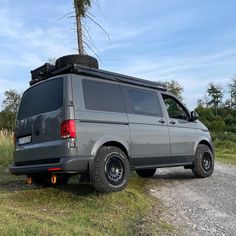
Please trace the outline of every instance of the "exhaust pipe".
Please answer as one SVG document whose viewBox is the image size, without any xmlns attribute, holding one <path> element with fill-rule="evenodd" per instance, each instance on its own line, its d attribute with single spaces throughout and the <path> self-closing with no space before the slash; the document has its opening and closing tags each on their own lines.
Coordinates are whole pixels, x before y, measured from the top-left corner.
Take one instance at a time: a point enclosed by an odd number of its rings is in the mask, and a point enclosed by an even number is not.
<svg viewBox="0 0 236 236">
<path fill-rule="evenodd" d="M 33 181 L 32 177 L 30 176 L 28 176 L 26 182 L 28 185 L 32 185 Z"/>
<path fill-rule="evenodd" d="M 52 175 L 51 178 L 51 182 L 54 186 L 56 184 L 57 180 L 57 176 L 56 175 Z"/>
</svg>

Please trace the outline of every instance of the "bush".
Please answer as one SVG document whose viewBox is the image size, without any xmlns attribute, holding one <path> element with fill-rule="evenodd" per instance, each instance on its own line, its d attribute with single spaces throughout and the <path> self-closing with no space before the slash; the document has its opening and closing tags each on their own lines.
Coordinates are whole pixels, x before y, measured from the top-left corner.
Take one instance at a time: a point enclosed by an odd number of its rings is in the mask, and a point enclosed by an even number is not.
<svg viewBox="0 0 236 236">
<path fill-rule="evenodd" d="M 6 131 L 0 131 L 0 166 L 4 166 L 5 167 L 12 163 L 13 147 L 14 149 L 13 138 L 13 133 Z"/>
<path fill-rule="evenodd" d="M 213 132 L 211 133 L 214 144 L 216 148 L 220 148 L 229 149 L 235 148 L 236 144 L 236 134 L 231 132 L 227 132 L 215 133 Z"/>
</svg>

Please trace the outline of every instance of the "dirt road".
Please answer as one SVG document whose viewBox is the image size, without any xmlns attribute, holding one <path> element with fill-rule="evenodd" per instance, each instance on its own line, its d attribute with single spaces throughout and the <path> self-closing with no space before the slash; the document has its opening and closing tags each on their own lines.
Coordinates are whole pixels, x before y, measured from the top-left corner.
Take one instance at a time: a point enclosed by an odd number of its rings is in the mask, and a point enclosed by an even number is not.
<svg viewBox="0 0 236 236">
<path fill-rule="evenodd" d="M 204 179 L 195 179 L 191 171 L 181 168 L 159 169 L 157 171 L 155 177 L 154 185 L 150 191 L 152 195 L 162 200 L 164 205 L 164 209 L 162 217 L 177 227 L 180 231 L 182 235 L 236 235 L 236 168 L 217 163 L 215 167 L 214 173 L 210 178 Z"/>
</svg>

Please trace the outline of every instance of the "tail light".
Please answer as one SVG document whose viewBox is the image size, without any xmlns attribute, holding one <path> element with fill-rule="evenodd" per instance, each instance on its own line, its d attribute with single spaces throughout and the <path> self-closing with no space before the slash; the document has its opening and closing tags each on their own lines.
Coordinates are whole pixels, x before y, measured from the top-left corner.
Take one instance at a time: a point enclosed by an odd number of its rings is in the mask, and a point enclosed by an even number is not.
<svg viewBox="0 0 236 236">
<path fill-rule="evenodd" d="M 54 168 L 48 168 L 48 170 L 49 172 L 60 171 L 62 170 L 62 168 L 56 167 Z"/>
<path fill-rule="evenodd" d="M 64 121 L 61 125 L 61 138 L 65 139 L 68 138 L 76 138 L 76 121 L 74 120 L 66 120 L 68 121 Z"/>
</svg>

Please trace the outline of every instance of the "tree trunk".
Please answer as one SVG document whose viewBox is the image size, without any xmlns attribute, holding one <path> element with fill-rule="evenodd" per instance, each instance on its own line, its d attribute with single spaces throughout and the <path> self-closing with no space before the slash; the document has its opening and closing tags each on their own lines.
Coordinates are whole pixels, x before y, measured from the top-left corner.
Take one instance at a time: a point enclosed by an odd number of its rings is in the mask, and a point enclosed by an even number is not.
<svg viewBox="0 0 236 236">
<path fill-rule="evenodd" d="M 82 25 L 81 20 L 80 14 L 78 8 L 76 4 L 75 5 L 76 19 L 77 33 L 78 49 L 78 51 L 80 55 L 84 55 L 83 39 Z"/>
</svg>

